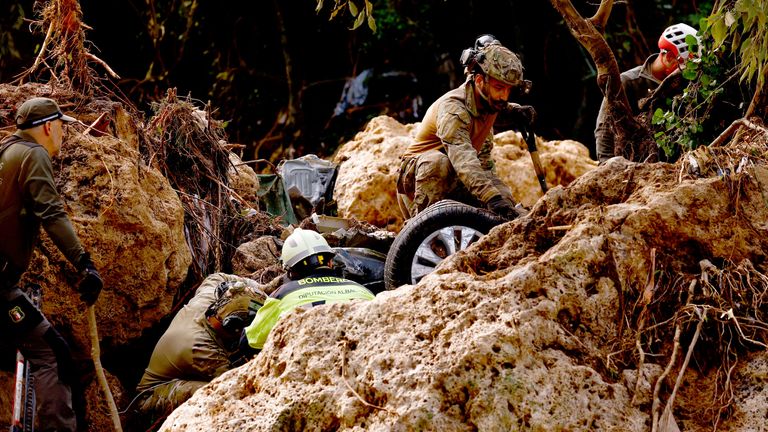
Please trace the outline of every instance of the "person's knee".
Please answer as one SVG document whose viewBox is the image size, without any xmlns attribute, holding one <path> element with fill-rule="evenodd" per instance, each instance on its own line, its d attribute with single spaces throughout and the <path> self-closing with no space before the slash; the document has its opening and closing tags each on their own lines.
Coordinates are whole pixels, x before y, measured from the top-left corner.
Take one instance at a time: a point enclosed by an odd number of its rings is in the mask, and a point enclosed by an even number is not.
<svg viewBox="0 0 768 432">
<path fill-rule="evenodd" d="M 432 178 L 439 178 L 443 179 L 448 177 L 452 169 L 452 165 L 446 154 L 436 150 L 427 152 L 419 157 L 416 168 L 416 177 L 417 181 Z"/>
</svg>

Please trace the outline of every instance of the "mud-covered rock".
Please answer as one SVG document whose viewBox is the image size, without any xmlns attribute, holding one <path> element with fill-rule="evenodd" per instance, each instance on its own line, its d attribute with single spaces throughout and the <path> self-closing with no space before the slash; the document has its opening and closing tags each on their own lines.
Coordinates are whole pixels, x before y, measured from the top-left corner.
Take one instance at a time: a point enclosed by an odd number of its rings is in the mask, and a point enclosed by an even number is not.
<svg viewBox="0 0 768 432">
<path fill-rule="evenodd" d="M 682 177 L 678 166 L 667 164 L 634 164 L 618 158 L 581 176 L 566 187 L 556 187 L 534 206 L 530 215 L 497 227 L 471 247 L 451 257 L 418 284 L 379 294 L 374 301 L 330 305 L 288 315 L 275 327 L 263 351 L 253 361 L 216 379 L 173 413 L 160 429 L 164 431 L 333 429 L 338 430 L 607 430 L 648 431 L 653 421 L 652 398 L 657 397 L 662 408 L 668 402 L 700 315 L 715 307 L 719 295 L 702 276 L 699 261 L 709 259 L 720 264 L 720 278 L 727 278 L 732 263 L 764 263 L 768 246 L 768 209 L 764 204 L 768 186 L 760 181 L 759 166 L 730 177 L 700 178 Z M 713 312 L 704 326 L 691 362 L 683 374 L 672 411 L 680 430 L 709 431 L 716 420 L 719 430 L 753 430 L 743 422 L 763 416 L 764 392 L 751 390 L 762 377 L 766 355 L 759 346 L 739 338 L 750 364 L 726 376 L 738 399 L 732 415 L 717 414 L 715 396 L 702 400 L 702 394 L 729 396 L 722 386 L 728 370 L 713 353 L 738 344 L 719 341 L 724 333 L 738 336 L 734 326 Z M 662 383 L 658 381 L 671 356 L 674 327 L 683 329 L 678 356 Z M 749 275 L 757 294 L 768 286 L 750 264 L 739 264 L 734 274 Z M 639 365 L 635 340 L 641 341 L 647 362 Z M 745 302 L 754 297 L 742 286 Z"/>
<path fill-rule="evenodd" d="M 371 120 L 365 129 L 338 150 L 333 160 L 339 164 L 339 173 L 333 197 L 338 201 L 339 216 L 358 219 L 398 232 L 404 221 L 396 200 L 396 183 L 400 162 L 400 157 L 411 142 L 418 124 L 403 125 L 388 116 L 380 116 Z M 528 207 L 532 206 L 542 194 L 527 148 L 519 134 L 514 132 L 503 132 L 495 136 L 495 147 L 492 153 L 499 177 L 511 187 L 515 199 Z M 590 159 L 588 149 L 579 143 L 571 140 L 548 142 L 538 139 L 539 154 L 549 186 L 566 185 L 584 173 L 594 168 L 598 164 Z"/>
<path fill-rule="evenodd" d="M 334 191 L 334 197 L 338 204 L 338 212 L 341 217 L 358 219 L 389 230 L 398 231 L 403 221 L 397 202 L 395 186 L 399 168 L 399 157 L 413 140 L 415 125 L 404 125 L 389 116 L 382 116 L 372 119 L 364 130 L 356 135 L 353 140 L 341 146 L 334 156 L 334 162 L 340 165 Z"/>
</svg>

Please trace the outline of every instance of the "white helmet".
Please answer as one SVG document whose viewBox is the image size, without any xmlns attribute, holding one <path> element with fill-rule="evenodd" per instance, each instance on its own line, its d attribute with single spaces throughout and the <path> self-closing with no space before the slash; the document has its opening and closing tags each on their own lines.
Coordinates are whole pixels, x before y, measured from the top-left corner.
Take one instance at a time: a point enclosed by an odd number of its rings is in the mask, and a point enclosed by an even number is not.
<svg viewBox="0 0 768 432">
<path fill-rule="evenodd" d="M 285 269 L 290 269 L 309 257 L 323 253 L 335 254 L 327 242 L 320 234 L 314 231 L 296 228 L 290 236 L 285 241 L 282 248 L 281 257 L 281 263 Z M 321 265 L 325 263 L 320 262 Z"/>
<path fill-rule="evenodd" d="M 659 49 L 671 52 L 677 57 L 687 60 L 689 55 L 688 45 L 686 41 L 686 36 L 690 35 L 696 38 L 698 47 L 701 47 L 701 39 L 697 34 L 697 30 L 687 24 L 679 23 L 665 29 L 659 39 L 658 44 Z"/>
</svg>

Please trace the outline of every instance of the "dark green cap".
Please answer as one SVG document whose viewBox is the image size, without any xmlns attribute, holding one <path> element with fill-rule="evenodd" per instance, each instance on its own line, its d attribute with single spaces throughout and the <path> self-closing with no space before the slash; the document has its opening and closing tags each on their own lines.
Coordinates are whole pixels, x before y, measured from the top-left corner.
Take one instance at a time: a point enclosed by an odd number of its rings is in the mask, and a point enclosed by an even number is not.
<svg viewBox="0 0 768 432">
<path fill-rule="evenodd" d="M 53 99 L 41 97 L 37 97 L 25 101 L 17 111 L 16 116 L 16 125 L 19 130 L 29 129 L 38 126 L 46 122 L 60 119 L 65 122 L 73 122 L 78 121 L 74 118 L 63 114 L 58 105 Z"/>
</svg>

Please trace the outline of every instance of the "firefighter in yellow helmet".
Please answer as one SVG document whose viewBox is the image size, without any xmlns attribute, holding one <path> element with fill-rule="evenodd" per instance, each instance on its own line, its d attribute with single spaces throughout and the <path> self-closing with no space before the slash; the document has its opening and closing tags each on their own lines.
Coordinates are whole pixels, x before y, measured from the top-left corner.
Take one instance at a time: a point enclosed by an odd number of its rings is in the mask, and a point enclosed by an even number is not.
<svg viewBox="0 0 768 432">
<path fill-rule="evenodd" d="M 309 308 L 322 305 L 353 300 L 371 300 L 375 298 L 373 293 L 360 284 L 337 276 L 333 266 L 334 252 L 323 237 L 315 231 L 296 228 L 284 243 L 281 254 L 281 262 L 287 273 L 288 281 L 270 295 L 264 304 L 258 311 L 252 323 L 245 329 L 241 347 L 259 350 L 263 347 L 271 330 L 282 316 L 297 308 Z"/>
<path fill-rule="evenodd" d="M 532 107 L 509 103 L 510 94 L 527 92 L 530 82 L 523 80 L 523 67 L 518 57 L 492 36 L 486 35 L 477 39 L 474 49 L 465 49 L 461 59 L 468 77 L 462 86 L 445 94 L 429 107 L 412 143 L 402 156 L 397 186 L 398 203 L 405 218 L 410 218 L 442 199 L 452 199 L 478 207 L 485 207 L 505 218 L 513 219 L 526 212 L 515 205 L 510 188 L 497 177 L 491 154 L 493 146 L 493 126 L 498 114 L 505 110 L 517 118 L 523 118 L 525 127 L 533 122 L 535 112 Z"/>
</svg>

